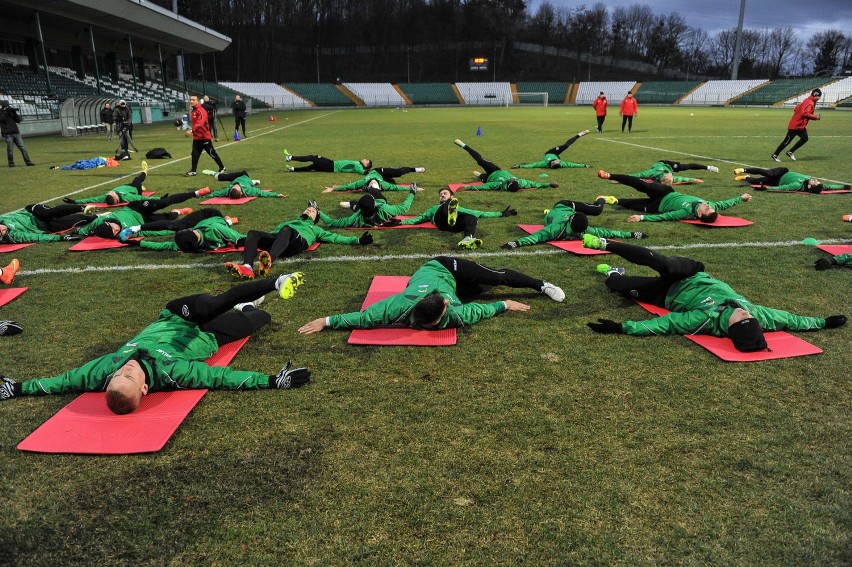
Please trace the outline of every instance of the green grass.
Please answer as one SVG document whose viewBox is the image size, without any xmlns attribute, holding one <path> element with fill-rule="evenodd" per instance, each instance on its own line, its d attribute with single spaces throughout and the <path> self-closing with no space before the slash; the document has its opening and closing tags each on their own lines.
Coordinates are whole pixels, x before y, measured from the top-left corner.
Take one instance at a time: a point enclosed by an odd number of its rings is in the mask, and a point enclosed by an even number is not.
<svg viewBox="0 0 852 567">
<path fill-rule="evenodd" d="M 643 108 L 630 136 L 619 134 L 618 116 L 610 115 L 603 134 L 584 137 L 563 155 L 567 160 L 592 163 L 593 169 L 546 171 L 562 188 L 516 193 L 462 193 L 463 206 L 485 210 L 520 209 L 518 218 L 481 220 L 482 254 L 465 253 L 489 265 L 518 269 L 561 285 L 569 296 L 562 305 L 520 290 L 496 289 L 488 297 L 527 301 L 531 312 L 505 314 L 459 332 L 458 346 L 443 349 L 351 347 L 342 331 L 302 337 L 295 330 L 310 319 L 359 307 L 373 274 L 409 274 L 431 255 L 453 254 L 457 236 L 433 231 L 377 231 L 374 247 L 328 246 L 274 266 L 275 273 L 303 269 L 307 282 L 292 301 L 266 301 L 274 322 L 243 348 L 233 366 L 275 372 L 288 358 L 313 368 L 314 383 L 293 392 L 209 392 L 161 453 L 104 458 L 21 453 L 14 446 L 74 397 L 16 399 L 0 405 L 0 565 L 253 564 L 703 564 L 838 565 L 852 562 L 850 326 L 802 336 L 826 351 L 821 355 L 750 364 L 726 364 L 681 337 L 596 336 L 584 324 L 599 317 L 621 320 L 647 317 L 638 307 L 607 292 L 594 267 L 600 260 L 556 253 L 548 245 L 503 252 L 498 245 L 521 236 L 516 223 L 541 223 L 542 211 L 561 198 L 589 200 L 604 192 L 627 197 L 631 191 L 596 178 L 597 168 L 629 173 L 662 158 L 718 164 L 722 172 L 684 190 L 718 201 L 744 192 L 732 179 L 737 164 L 772 167 L 769 155 L 784 133 L 790 113 L 785 110 Z M 474 163 L 451 140 L 461 138 L 503 166 L 539 159 L 545 150 L 595 122 L 588 108 L 536 108 L 313 111 L 250 118 L 248 140 L 217 147 L 230 171 L 245 168 L 268 188 L 290 194 L 289 200 L 260 200 L 225 211 L 240 216 L 240 227 L 267 229 L 300 213 L 310 197 L 335 216 L 340 195 L 320 194 L 323 186 L 355 179 L 339 174 L 284 174 L 283 150 L 342 158 L 372 157 L 378 165 L 426 166 L 428 172 L 403 178 L 425 187 L 412 208 L 416 214 L 435 202 L 442 184 L 469 179 Z M 112 350 L 149 322 L 169 299 L 185 293 L 222 291 L 234 283 L 220 266 L 224 258 L 123 250 L 73 254 L 62 243 L 37 245 L 16 253 L 24 267 L 15 283 L 30 290 L 2 310 L 2 317 L 22 322 L 24 335 L 0 339 L 0 371 L 17 379 L 52 375 Z M 810 237 L 850 242 L 852 233 L 839 216 L 852 212 L 850 196 L 760 194 L 730 212 L 756 222 L 745 229 L 712 230 L 672 223 L 628 225 L 625 211 L 610 206 L 594 223 L 613 228 L 641 228 L 652 236 L 645 244 L 696 258 L 754 302 L 814 316 L 848 312 L 849 269 L 816 272 L 811 265 L 823 253 L 795 242 Z M 37 168 L 0 169 L 0 212 L 88 189 L 79 196 L 101 193 L 138 169 L 138 158 L 116 170 L 52 171 L 46 167 L 111 152 L 113 143 L 97 138 L 44 138 L 25 140 Z M 826 111 L 791 169 L 850 183 L 850 113 Z M 198 188 L 211 178 L 185 178 L 189 142 L 168 125 L 138 127 L 135 142 L 142 149 L 165 146 L 177 159 L 153 162 L 147 186 L 160 194 Z M 739 242 L 782 244 L 777 246 L 735 246 Z M 213 163 L 203 155 L 199 170 Z"/>
</svg>

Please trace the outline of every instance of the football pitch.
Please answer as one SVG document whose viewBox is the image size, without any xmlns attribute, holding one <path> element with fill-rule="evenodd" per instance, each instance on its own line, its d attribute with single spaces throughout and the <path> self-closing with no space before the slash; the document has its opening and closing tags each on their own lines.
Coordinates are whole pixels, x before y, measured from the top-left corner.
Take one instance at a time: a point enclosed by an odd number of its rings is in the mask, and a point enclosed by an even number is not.
<svg viewBox="0 0 852 567">
<path fill-rule="evenodd" d="M 544 152 L 585 128 L 592 129 L 561 156 L 564 160 L 591 164 L 590 169 L 514 170 L 520 178 L 559 182 L 559 189 L 459 193 L 461 206 L 483 211 L 519 210 L 516 217 L 480 219 L 478 233 L 485 246 L 472 252 L 454 247 L 461 235 L 429 230 L 375 230 L 372 246 L 321 245 L 318 250 L 274 263 L 273 274 L 303 271 L 306 282 L 289 301 L 269 297 L 262 307 L 274 317 L 237 355 L 232 367 L 275 373 L 288 359 L 313 371 L 311 385 L 290 391 L 208 392 L 160 453 L 120 457 L 86 457 L 18 452 L 15 446 L 75 396 L 26 397 L 0 403 L 0 565 L 375 564 L 731 564 L 848 565 L 852 558 L 852 401 L 850 326 L 797 335 L 822 349 L 824 354 L 754 363 L 726 363 L 680 336 L 642 337 L 594 334 L 585 323 L 602 318 L 624 321 L 651 317 L 633 303 L 607 291 L 595 266 L 602 261 L 626 267 L 630 274 L 654 275 L 615 256 L 579 257 L 543 244 L 505 251 L 499 245 L 524 235 L 516 225 L 543 223 L 543 211 L 562 198 L 590 202 L 598 195 L 641 196 L 630 188 L 597 178 L 597 170 L 629 174 L 662 159 L 718 166 L 720 172 L 686 172 L 706 181 L 677 189 L 716 202 L 750 191 L 754 199 L 724 212 L 755 223 L 743 228 L 705 228 L 677 222 L 627 224 L 628 211 L 609 205 L 592 225 L 649 233 L 640 243 L 670 255 L 691 256 L 754 303 L 815 317 L 849 313 L 852 270 L 814 271 L 813 262 L 826 254 L 802 242 L 806 237 L 833 244 L 852 244 L 852 226 L 840 217 L 852 213 L 852 195 L 766 194 L 733 179 L 735 166 L 784 167 L 835 182 L 852 183 L 852 112 L 823 111 L 795 162 L 774 163 L 769 157 L 785 133 L 792 110 L 642 107 L 631 134 L 622 134 L 614 111 L 598 135 L 591 107 L 431 108 L 288 112 L 250 116 L 247 140 L 215 143 L 228 171 L 246 170 L 267 188 L 290 196 L 219 208 L 239 220 L 236 230 L 267 229 L 298 216 L 312 198 L 333 217 L 349 214 L 337 204 L 353 195 L 321 192 L 324 187 L 359 179 L 347 174 L 285 173 L 284 150 L 339 159 L 371 158 L 376 166 L 426 167 L 397 180 L 422 187 L 409 214 L 418 214 L 438 202 L 437 191 L 448 183 L 471 181 L 476 164 L 452 140 L 461 139 L 502 167 L 541 160 Z M 2 266 L 16 256 L 23 266 L 14 283 L 29 291 L 0 310 L 0 318 L 21 322 L 23 335 L 0 338 L 0 373 L 18 380 L 55 375 L 114 350 L 156 318 L 169 299 L 193 293 L 219 293 L 237 282 L 221 265 L 237 255 L 184 254 L 128 249 L 70 253 L 68 243 L 45 243 L 0 256 Z M 497 268 L 512 268 L 562 286 L 567 296 L 561 304 L 525 290 L 494 288 L 482 300 L 514 299 L 531 305 L 527 313 L 508 312 L 459 331 L 456 347 L 351 347 L 343 330 L 300 336 L 298 327 L 318 317 L 359 309 L 373 275 L 407 275 L 438 255 L 457 255 Z M 130 180 L 140 167 L 140 153 L 117 168 L 73 172 L 47 168 L 113 152 L 115 144 L 100 137 L 25 139 L 36 167 L 0 168 L 0 214 L 34 203 L 96 195 Z M 157 195 L 225 185 L 199 173 L 214 163 L 202 153 L 198 177 L 188 177 L 190 141 L 169 124 L 137 126 L 134 141 L 141 151 L 164 146 L 175 158 L 151 161 L 146 187 Z M 392 205 L 404 200 L 403 192 L 387 194 Z"/>
</svg>

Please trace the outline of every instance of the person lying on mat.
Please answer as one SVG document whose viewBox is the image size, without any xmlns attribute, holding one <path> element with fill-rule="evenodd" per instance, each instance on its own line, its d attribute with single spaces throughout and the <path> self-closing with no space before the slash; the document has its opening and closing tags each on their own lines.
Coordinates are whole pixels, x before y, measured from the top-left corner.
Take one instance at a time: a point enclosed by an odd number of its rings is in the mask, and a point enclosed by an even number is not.
<svg viewBox="0 0 852 567">
<path fill-rule="evenodd" d="M 257 308 L 265 295 L 277 290 L 284 299 L 289 298 L 303 281 L 301 272 L 273 278 L 242 283 L 219 295 L 197 294 L 173 300 L 160 312 L 158 319 L 117 350 L 57 376 L 17 382 L 4 376 L 0 377 L 0 400 L 26 395 L 41 395 L 77 392 L 106 392 L 106 404 L 116 414 L 130 413 L 138 407 L 143 396 L 154 391 L 199 388 L 240 390 L 257 389 L 286 389 L 302 386 L 310 380 L 310 371 L 305 368 L 291 368 L 290 361 L 275 374 L 209 366 L 204 361 L 226 344 L 249 336 L 271 321 L 271 315 Z"/>
<path fill-rule="evenodd" d="M 0 243 L 5 244 L 41 242 L 73 241 L 80 240 L 80 236 L 73 233 L 57 234 L 52 233 L 67 231 L 76 227 L 81 227 L 96 220 L 96 215 L 84 213 L 84 205 L 65 204 L 51 207 L 43 204 L 34 204 L 26 206 L 22 209 L 0 216 Z"/>
<path fill-rule="evenodd" d="M 149 198 L 141 194 L 147 189 L 143 186 L 143 182 L 147 179 L 147 163 L 143 161 L 143 171 L 138 174 L 130 183 L 118 186 L 100 195 L 75 200 L 67 197 L 62 200 L 66 203 L 75 204 L 105 203 L 108 205 L 116 205 L 122 203 L 128 203 L 138 201 L 142 201 Z"/>
<path fill-rule="evenodd" d="M 456 233 L 463 232 L 465 237 L 457 243 L 458 248 L 475 249 L 482 245 L 482 240 L 475 237 L 478 222 L 478 218 L 493 218 L 508 217 L 518 215 L 517 210 L 511 207 L 507 207 L 502 211 L 481 211 L 459 207 L 459 200 L 449 188 L 439 189 L 439 203 L 431 207 L 419 216 L 401 221 L 400 225 L 414 225 L 428 222 L 432 222 L 441 231 Z"/>
<path fill-rule="evenodd" d="M 89 224 L 77 229 L 77 233 L 83 236 L 94 235 L 103 238 L 117 238 L 122 231 L 128 228 L 140 226 L 159 221 L 174 221 L 182 215 L 187 215 L 192 212 L 191 208 L 176 209 L 168 213 L 157 213 L 156 211 L 200 195 L 198 190 L 171 195 L 167 194 L 160 198 L 145 198 L 145 200 L 132 202 L 126 208 L 111 210 L 107 213 L 99 215 Z M 191 218 L 190 224 L 171 229 L 176 230 L 192 226 L 201 218 L 195 217 Z M 91 211 L 95 213 L 98 209 L 92 207 Z M 88 207 L 85 212 L 90 212 Z M 163 230 L 162 227 L 155 230 Z"/>
<path fill-rule="evenodd" d="M 551 169 L 566 168 L 586 168 L 591 167 L 587 164 L 569 162 L 561 160 L 560 155 L 569 147 L 581 137 L 589 133 L 589 130 L 583 130 L 576 135 L 570 138 L 564 143 L 547 150 L 544 155 L 543 160 L 531 163 L 513 165 L 510 169 L 527 168 L 547 168 Z"/>
<path fill-rule="evenodd" d="M 290 257 L 304 252 L 317 241 L 336 244 L 357 245 L 369 245 L 374 241 L 371 232 L 365 232 L 360 236 L 343 236 L 327 231 L 316 225 L 319 213 L 316 201 L 310 201 L 308 207 L 299 218 L 281 223 L 270 232 L 250 230 L 244 242 L 243 263 L 228 262 L 224 264 L 230 274 L 247 279 L 267 276 L 274 261 L 281 257 Z"/>
<path fill-rule="evenodd" d="M 691 170 L 705 170 L 716 173 L 719 171 L 718 167 L 694 163 L 684 163 L 676 161 L 665 160 L 661 160 L 653 163 L 648 169 L 628 174 L 641 179 L 648 179 L 670 186 L 675 183 L 703 183 L 702 179 L 674 175 L 675 172 Z"/>
<path fill-rule="evenodd" d="M 252 179 L 246 171 L 232 172 L 220 172 L 205 169 L 202 173 L 213 176 L 217 181 L 230 182 L 229 185 L 221 189 L 209 193 L 209 197 L 213 198 L 220 197 L 227 197 L 233 199 L 240 199 L 244 197 L 277 198 L 284 198 L 288 195 L 263 190 L 259 188 L 261 183 L 260 180 Z"/>
<path fill-rule="evenodd" d="M 176 220 L 162 220 L 126 228 L 119 233 L 119 240 L 133 246 L 138 246 L 143 249 L 158 251 L 179 251 L 187 253 L 201 252 L 234 246 L 239 248 L 247 236 L 232 228 L 238 219 L 225 216 L 216 209 L 206 208 L 186 215 Z M 143 237 L 173 235 L 173 239 L 166 241 L 136 240 L 131 238 L 138 235 Z"/>
<path fill-rule="evenodd" d="M 815 269 L 819 271 L 827 270 L 835 266 L 841 266 L 852 267 L 852 254 L 846 253 L 848 254 L 842 254 L 836 255 L 826 258 L 826 256 L 815 261 Z"/>
<path fill-rule="evenodd" d="M 674 334 L 704 334 L 730 338 L 738 351 L 746 352 L 767 349 L 763 330 L 811 331 L 842 326 L 848 319 L 843 315 L 833 315 L 826 318 L 800 316 L 784 311 L 754 304 L 736 292 L 727 284 L 705 273 L 703 263 L 684 257 L 668 257 L 640 246 L 614 242 L 588 234 L 583 237 L 583 247 L 609 251 L 635 264 L 649 267 L 658 272 L 660 276 L 627 276 L 624 268 L 615 268 L 605 264 L 598 265 L 597 271 L 606 275 L 605 285 L 611 290 L 633 299 L 669 309 L 671 313 L 648 320 L 617 322 L 605 318 L 587 324 L 591 329 L 600 333 L 621 333 L 638 336 Z"/>
<path fill-rule="evenodd" d="M 505 300 L 486 303 L 464 303 L 474 299 L 495 286 L 503 285 L 516 288 L 527 288 L 543 294 L 558 302 L 563 301 L 565 296 L 563 290 L 551 283 L 508 269 L 499 270 L 456 257 L 437 257 L 427 262 L 412 275 L 404 291 L 371 305 L 362 311 L 328 316 L 316 319 L 302 326 L 298 332 L 305 334 L 320 332 L 327 327 L 335 329 L 367 329 L 379 326 L 397 325 L 426 330 L 444 329 L 469 325 L 508 311 L 529 311 L 529 305 L 512 300 Z"/>
<path fill-rule="evenodd" d="M 818 194 L 824 190 L 835 190 L 852 188 L 849 184 L 831 183 L 825 183 L 816 178 L 799 173 L 791 172 L 788 168 L 782 167 L 769 169 L 754 167 L 747 167 L 734 169 L 736 175 L 735 179 L 739 181 L 745 181 L 751 185 L 758 185 L 757 190 L 784 191 L 798 191 Z"/>
<path fill-rule="evenodd" d="M 580 240 L 583 234 L 587 233 L 609 238 L 648 238 L 648 234 L 638 231 L 630 232 L 590 226 L 587 215 L 597 216 L 601 214 L 605 204 L 614 204 L 618 202 L 616 198 L 611 196 L 598 196 L 594 203 L 586 203 L 568 200 L 562 200 L 556 203 L 552 209 L 545 211 L 545 226 L 537 232 L 503 244 L 501 248 L 510 250 L 520 247 L 553 241 Z"/>
<path fill-rule="evenodd" d="M 315 171 L 331 173 L 355 173 L 363 175 L 372 167 L 372 161 L 368 159 L 364 158 L 360 160 L 334 160 L 318 155 L 309 155 L 295 156 L 290 154 L 286 148 L 284 151 L 286 161 L 310 162 L 310 165 L 297 167 L 291 166 L 287 166 L 287 172 L 302 172 Z"/>
<path fill-rule="evenodd" d="M 460 188 L 467 191 L 483 191 L 487 190 L 515 192 L 524 188 L 558 188 L 559 184 L 555 182 L 541 183 L 518 178 L 508 171 L 502 169 L 492 162 L 485 159 L 476 151 L 457 138 L 454 143 L 469 153 L 479 166 L 483 168 L 483 172 L 473 171 L 474 175 L 481 181 L 483 185 L 466 185 Z"/>
<path fill-rule="evenodd" d="M 366 190 L 367 186 L 382 191 L 410 191 L 412 187 L 416 187 L 416 183 L 409 185 L 397 185 L 391 174 L 400 175 L 400 172 L 419 171 L 425 171 L 424 168 L 407 168 L 377 168 L 369 171 L 362 179 L 343 185 L 336 185 L 325 187 L 322 193 L 362 190 Z"/>
<path fill-rule="evenodd" d="M 656 214 L 632 215 L 627 218 L 628 222 L 653 222 L 679 220 L 699 220 L 705 223 L 714 223 L 718 217 L 718 211 L 730 208 L 742 202 L 750 201 L 752 197 L 749 193 L 723 201 L 711 202 L 698 197 L 684 194 L 674 191 L 668 183 L 648 182 L 630 175 L 614 174 L 601 170 L 597 173 L 601 178 L 610 179 L 629 186 L 645 194 L 649 197 L 638 199 L 618 199 L 616 203 L 625 208 L 646 213 Z"/>
<path fill-rule="evenodd" d="M 400 205 L 389 205 L 381 191 L 372 187 L 365 187 L 363 196 L 358 199 L 340 202 L 340 206 L 344 208 L 350 208 L 354 211 L 352 215 L 337 219 L 331 217 L 322 211 L 318 210 L 319 219 L 330 228 L 363 227 L 367 228 L 375 226 L 394 226 L 400 223 L 395 217 L 406 213 L 412 204 L 418 190 L 416 184 L 412 184 L 407 197 Z"/>
</svg>

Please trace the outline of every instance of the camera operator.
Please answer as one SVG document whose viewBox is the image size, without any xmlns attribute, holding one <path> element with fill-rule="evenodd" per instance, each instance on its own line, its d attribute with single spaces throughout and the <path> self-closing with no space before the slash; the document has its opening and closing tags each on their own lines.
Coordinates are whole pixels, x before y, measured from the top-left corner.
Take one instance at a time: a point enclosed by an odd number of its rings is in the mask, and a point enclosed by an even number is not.
<svg viewBox="0 0 852 567">
<path fill-rule="evenodd" d="M 23 142 L 18 125 L 21 121 L 17 108 L 11 107 L 8 100 L 2 100 L 0 103 L 0 132 L 6 141 L 7 149 L 7 157 L 9 167 L 14 167 L 13 145 L 16 145 L 20 151 L 27 166 L 34 166 L 26 149 Z"/>
<path fill-rule="evenodd" d="M 119 147 L 116 151 L 117 154 L 129 151 L 128 146 L 132 147 L 134 152 L 138 150 L 132 141 L 132 114 L 130 109 L 125 100 L 120 100 L 113 111 L 113 115 L 115 123 L 115 129 L 117 133 L 119 142 Z"/>
<path fill-rule="evenodd" d="M 219 141 L 216 121 L 218 101 L 211 100 L 209 96 L 205 95 L 203 98 L 204 101 L 202 107 L 208 112 L 208 118 L 212 135 L 215 142 Z"/>
</svg>

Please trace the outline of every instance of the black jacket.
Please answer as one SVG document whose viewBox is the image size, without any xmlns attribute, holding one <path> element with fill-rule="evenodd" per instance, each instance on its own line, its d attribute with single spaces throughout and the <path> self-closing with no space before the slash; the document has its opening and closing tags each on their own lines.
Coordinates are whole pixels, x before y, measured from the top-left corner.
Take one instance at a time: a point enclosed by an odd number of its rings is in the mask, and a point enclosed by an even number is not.
<svg viewBox="0 0 852 567">
<path fill-rule="evenodd" d="M 112 108 L 107 108 L 103 107 L 100 112 L 100 118 L 102 123 L 113 124 L 114 122 L 114 116 L 113 112 L 114 112 Z"/>
<path fill-rule="evenodd" d="M 0 110 L 0 134 L 4 135 L 13 134 L 19 134 L 20 132 L 17 124 L 21 122 L 21 118 L 18 114 L 17 109 L 12 107 L 7 107 Z"/>
<path fill-rule="evenodd" d="M 244 101 L 240 100 L 239 101 L 235 100 L 231 106 L 233 110 L 235 117 L 240 118 L 246 118 L 246 105 Z"/>
</svg>

